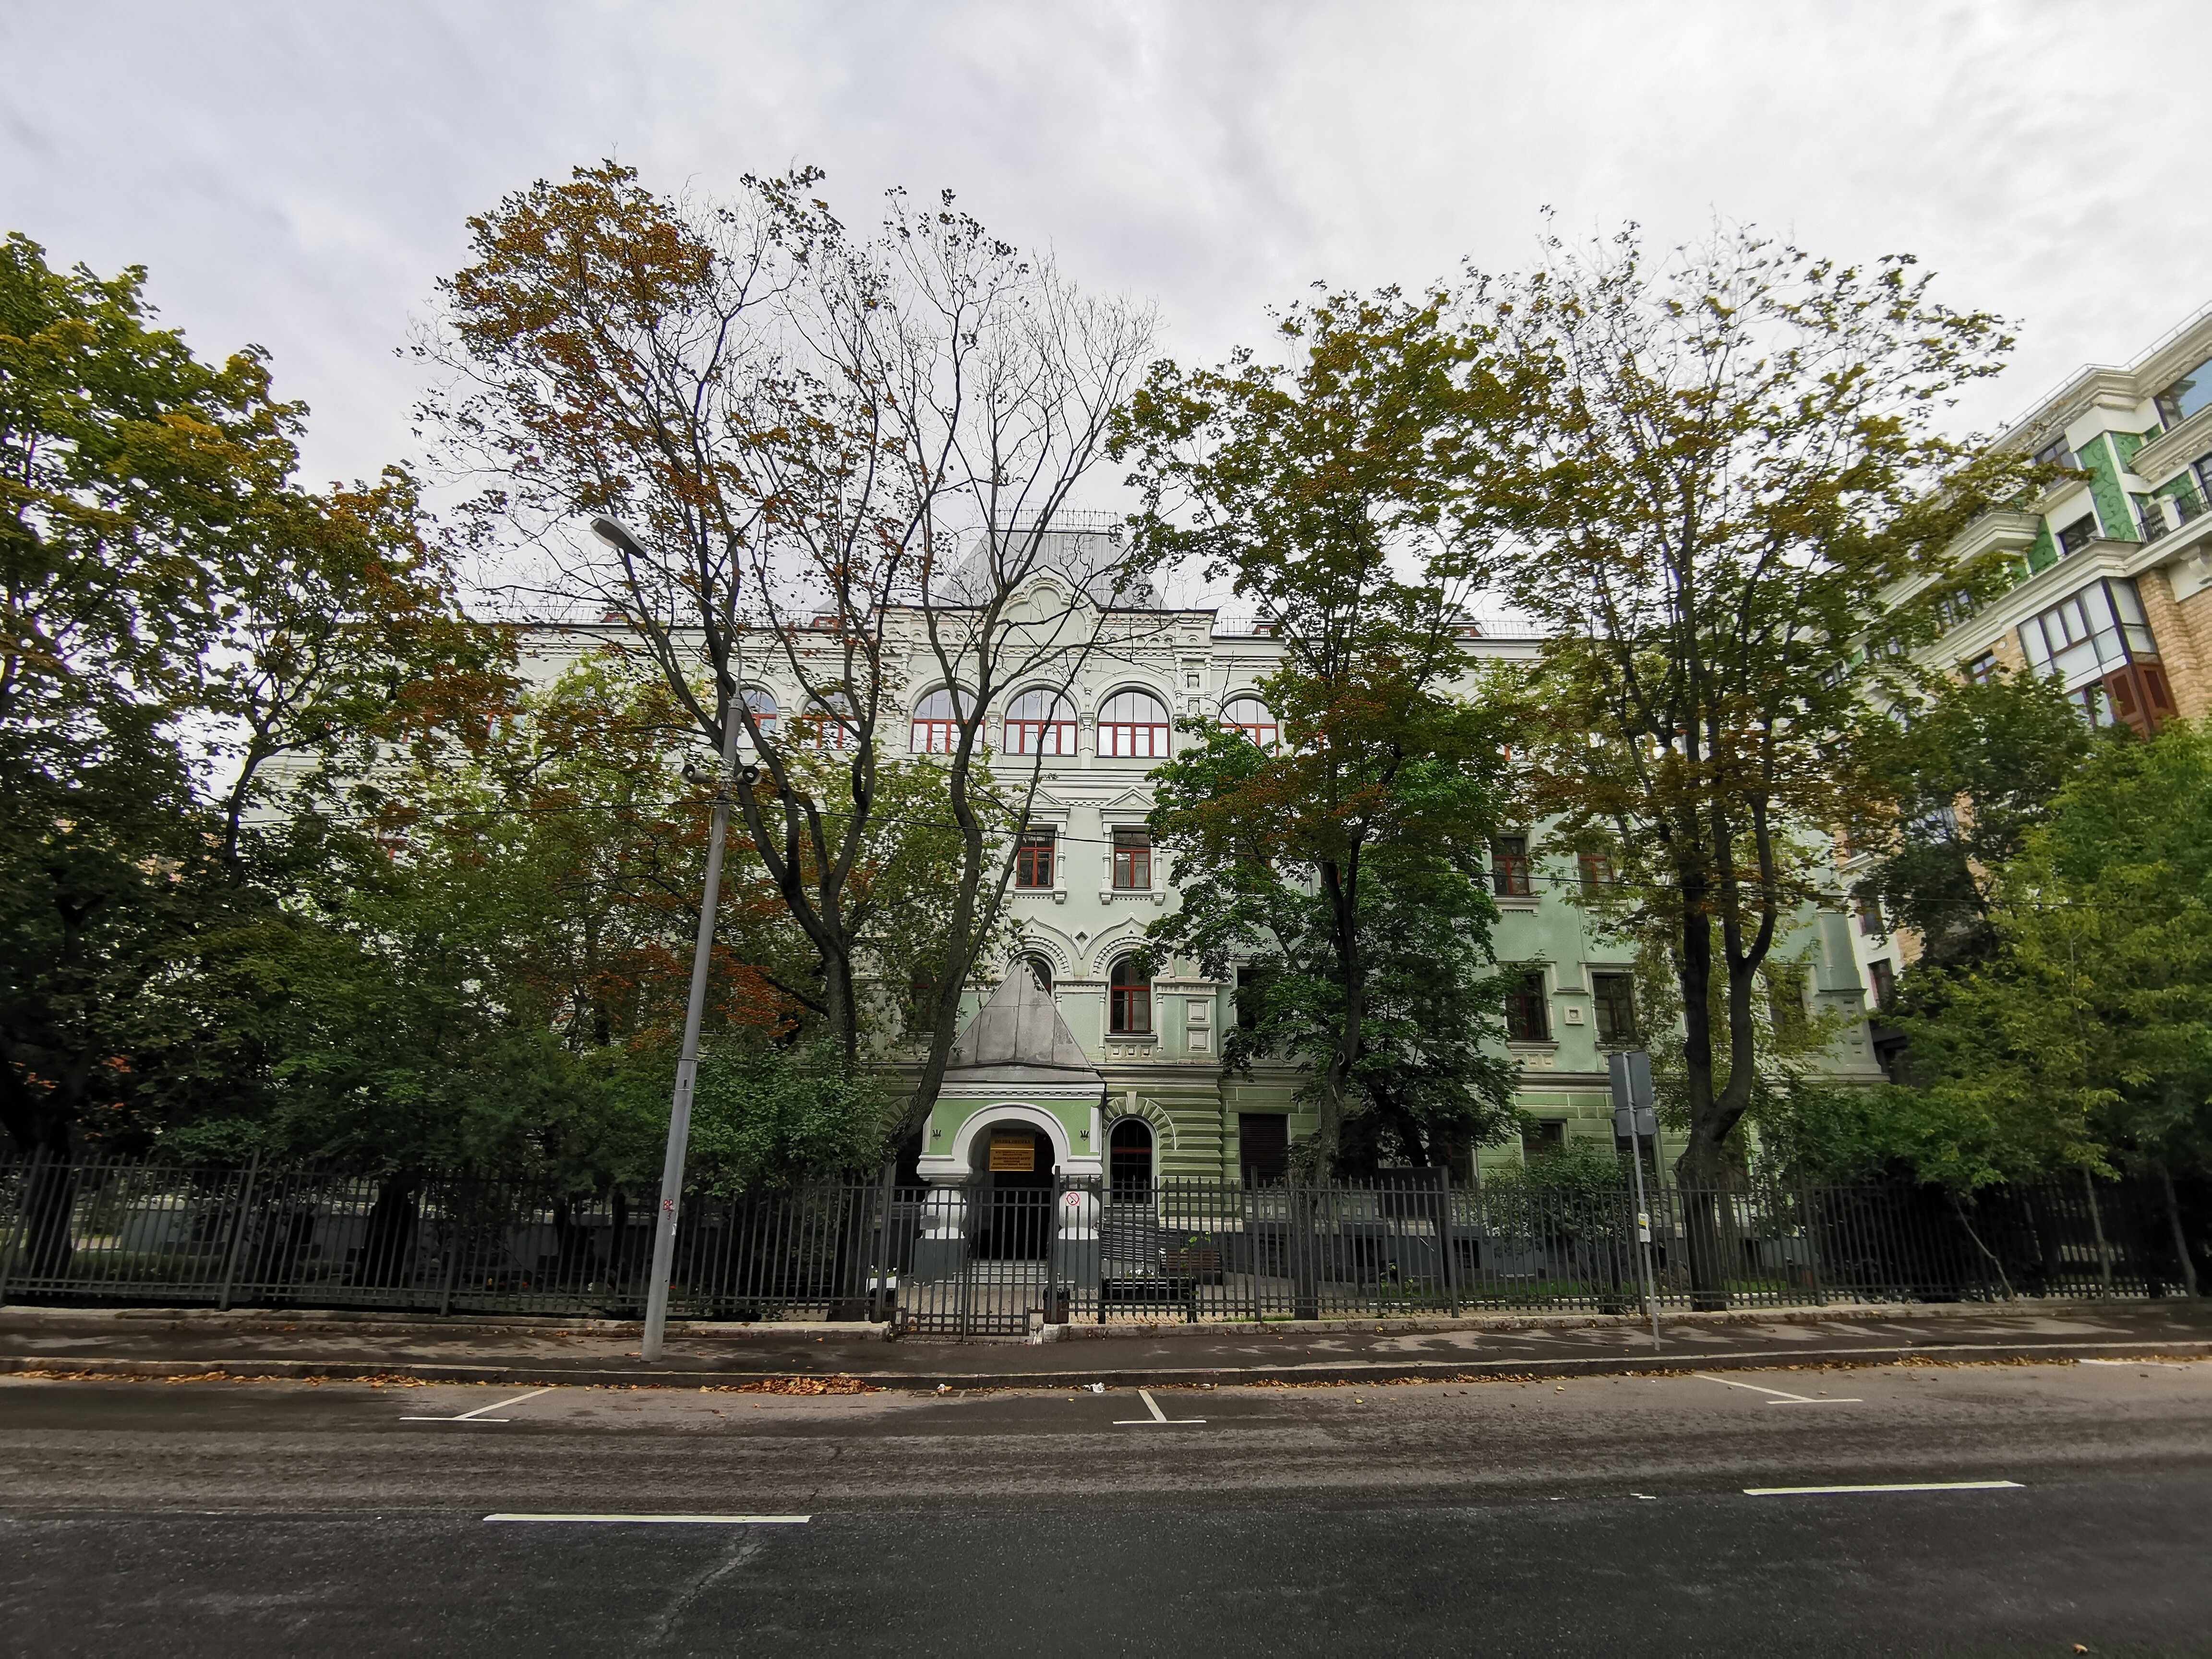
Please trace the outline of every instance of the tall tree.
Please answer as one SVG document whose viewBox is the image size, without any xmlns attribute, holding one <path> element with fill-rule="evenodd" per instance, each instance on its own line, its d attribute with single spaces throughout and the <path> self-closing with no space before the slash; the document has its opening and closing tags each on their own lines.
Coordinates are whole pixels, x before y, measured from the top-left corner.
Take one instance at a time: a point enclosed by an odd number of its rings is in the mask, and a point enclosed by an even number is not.
<svg viewBox="0 0 2212 1659">
<path fill-rule="evenodd" d="M 2027 833 L 2048 816 L 2051 803 L 2093 749 L 2094 735 L 2056 683 L 2039 677 L 1997 675 L 1984 681 L 1942 679 L 1929 696 L 1893 710 L 1893 723 L 1874 728 L 1871 757 L 1884 800 L 1894 803 L 1894 816 L 1875 831 L 1876 864 L 1857 886 L 1862 901 L 1878 906 L 1891 926 L 1911 931 L 1921 942 L 1920 963 L 1939 967 L 1987 958 L 1997 945 L 1993 915 L 1997 882 L 2023 849 Z"/>
<path fill-rule="evenodd" d="M 584 514 L 611 513 L 637 526 L 639 546 L 564 558 L 550 587 L 594 617 L 616 616 L 660 670 L 701 742 L 720 748 L 733 720 L 751 744 L 761 773 L 736 788 L 754 853 L 817 956 L 817 1000 L 849 1063 L 859 1054 L 868 957 L 852 887 L 885 800 L 884 754 L 903 747 L 906 702 L 924 678 L 948 689 L 954 739 L 940 762 L 962 852 L 926 1002 L 939 1011 L 915 1110 L 925 1115 L 955 1035 L 951 1010 L 1000 931 L 1022 799 L 1008 799 L 985 765 L 987 723 L 1016 679 L 1066 684 L 1126 572 L 1084 571 L 1050 592 L 1030 579 L 1066 566 L 1059 526 L 1072 489 L 1099 459 L 1107 416 L 1140 361 L 1147 321 L 1114 303 L 1085 301 L 1045 263 L 1024 259 L 951 204 L 917 213 L 895 195 L 879 234 L 855 239 L 808 191 L 818 175 L 748 180 L 738 205 L 670 201 L 611 162 L 516 195 L 473 223 L 475 262 L 447 284 L 446 328 L 422 348 L 457 372 L 455 390 L 433 410 L 456 456 L 495 475 L 478 520 L 543 537 Z M 772 663 L 803 695 L 770 728 L 737 689 Z"/>
<path fill-rule="evenodd" d="M 1326 1178 L 1343 1163 L 1348 1123 L 1365 1114 L 1358 1138 L 1364 1158 L 1385 1143 L 1425 1162 L 1444 1142 L 1496 1127 L 1510 1093 L 1510 1067 L 1476 1051 L 1483 1036 L 1501 1034 L 1502 987 L 1486 971 L 1494 908 L 1476 875 L 1501 815 L 1502 730 L 1455 696 L 1466 665 L 1461 603 L 1475 548 L 1457 479 L 1456 447 L 1469 422 L 1461 345 L 1442 325 L 1437 305 L 1385 294 L 1336 297 L 1286 313 L 1279 326 L 1292 362 L 1265 364 L 1247 352 L 1217 370 L 1158 366 L 1129 409 L 1118 440 L 1146 493 L 1140 533 L 1164 557 L 1197 557 L 1259 610 L 1285 662 L 1267 684 L 1284 739 L 1270 751 L 1218 732 L 1160 772 L 1155 825 L 1176 852 L 1183 908 L 1153 935 L 1224 971 L 1238 957 L 1277 975 L 1260 996 L 1259 1030 L 1312 1065 L 1317 1116 L 1313 1167 Z M 1433 952 L 1425 977 L 1408 951 Z"/>
<path fill-rule="evenodd" d="M 374 482 L 317 494 L 290 489 L 264 491 L 247 522 L 247 553 L 225 577 L 222 623 L 200 658 L 194 705 L 215 723 L 213 757 L 228 776 L 214 804 L 221 817 L 222 855 L 235 880 L 244 878 L 240 837 L 249 814 L 270 801 L 272 784 L 295 797 L 346 787 L 358 794 L 380 765 L 400 754 L 443 752 L 461 760 L 479 749 L 517 695 L 510 639 L 463 612 L 455 571 L 421 507 L 415 478 L 394 466 Z M 289 766 L 280 785 L 272 774 Z"/>
<path fill-rule="evenodd" d="M 302 410 L 274 400 L 266 360 L 248 349 L 215 367 L 195 357 L 179 333 L 155 326 L 139 267 L 105 279 L 86 269 L 53 270 L 35 242 L 12 232 L 0 246 L 0 724 L 20 760 L 94 753 L 105 726 L 133 729 L 132 712 L 160 719 L 191 701 L 204 651 L 223 627 L 227 579 L 252 552 L 269 497 L 287 484 Z"/>
<path fill-rule="evenodd" d="M 1322 685 L 1282 672 L 1261 686 L 1281 721 L 1281 744 L 1267 750 L 1240 732 L 1187 720 L 1183 728 L 1197 739 L 1153 774 L 1155 835 L 1172 854 L 1179 908 L 1146 930 L 1154 951 L 1196 959 L 1210 975 L 1237 981 L 1238 1023 L 1224 1036 L 1224 1069 L 1248 1073 L 1255 1061 L 1287 1060 L 1305 1068 L 1319 1122 L 1302 1162 L 1316 1176 L 1370 1171 L 1382 1163 L 1440 1165 L 1512 1126 L 1516 1068 L 1502 1053 L 1504 987 L 1490 945 L 1497 913 L 1480 872 L 1488 836 L 1502 821 L 1498 726 L 1477 710 L 1372 666 L 1355 684 Z"/>
<path fill-rule="evenodd" d="M 410 480 L 395 471 L 372 486 L 314 495 L 294 479 L 302 408 L 275 401 L 266 361 L 251 349 L 211 366 L 153 319 L 137 268 L 110 278 L 50 268 L 38 246 L 17 234 L 0 252 L 0 842 L 1 1121 L 20 1147 L 61 1154 L 87 1133 L 105 1134 L 149 1104 L 149 1079 L 205 1035 L 188 1029 L 191 998 L 169 994 L 192 975 L 205 939 L 264 918 L 284 895 L 248 890 L 240 828 L 276 755 L 337 752 L 443 720 L 447 738 L 464 739 L 501 684 L 499 644 L 460 617 L 448 568 L 430 550 Z"/>
<path fill-rule="evenodd" d="M 1929 969 L 1932 994 L 1911 1001 L 1899 1016 L 1912 1042 L 1914 1085 L 1889 1091 L 1891 1115 L 1879 1126 L 1889 1146 L 1926 1177 L 1965 1186 L 2074 1168 L 2106 1171 L 2134 1163 L 2159 1173 L 2212 1167 L 2212 738 L 2202 727 L 2175 722 L 2152 740 L 2100 744 L 2052 802 L 2045 821 L 2027 833 L 2021 854 L 1996 872 L 1990 914 L 1996 948 L 1985 957 Z"/>
<path fill-rule="evenodd" d="M 1947 566 L 1945 546 L 1974 513 L 2016 492 L 2031 464 L 1984 453 L 1936 429 L 1948 398 L 1964 383 L 1996 371 L 2009 343 L 1996 317 L 1945 307 L 1905 258 L 1845 266 L 1741 230 L 1651 263 L 1633 229 L 1586 253 L 1551 240 L 1541 267 L 1513 278 L 1470 276 L 1459 310 L 1480 356 L 1473 381 L 1491 389 L 1485 441 L 1467 450 L 1489 507 L 1515 534 L 1496 570 L 1512 601 L 1547 625 L 1530 763 L 1534 794 L 1567 843 L 1609 838 L 1624 897 L 1621 921 L 1664 949 L 1680 982 L 1688 1127 L 1678 1172 L 1692 1188 L 1717 1188 L 1756 1082 L 1760 970 L 1792 920 L 1830 884 L 1829 836 L 1864 833 L 1875 794 L 1860 738 L 1868 699 L 1887 703 L 1906 680 L 1902 647 L 1934 633 L 1942 601 L 2003 574 Z M 1698 1297 L 1724 1300 L 1720 1253 L 1692 1242 Z"/>
</svg>

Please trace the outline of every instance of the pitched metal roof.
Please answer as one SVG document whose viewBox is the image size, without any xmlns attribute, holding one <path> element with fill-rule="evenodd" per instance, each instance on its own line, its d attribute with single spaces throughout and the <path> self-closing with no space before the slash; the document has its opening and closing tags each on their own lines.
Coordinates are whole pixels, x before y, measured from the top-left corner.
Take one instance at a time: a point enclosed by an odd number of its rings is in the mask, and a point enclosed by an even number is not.
<svg viewBox="0 0 2212 1659">
<path fill-rule="evenodd" d="M 956 1042 L 945 1079 L 946 1085 L 981 1084 L 1103 1082 L 1101 1075 L 1066 1024 L 1051 997 L 1025 965 L 1017 963 Z"/>
</svg>

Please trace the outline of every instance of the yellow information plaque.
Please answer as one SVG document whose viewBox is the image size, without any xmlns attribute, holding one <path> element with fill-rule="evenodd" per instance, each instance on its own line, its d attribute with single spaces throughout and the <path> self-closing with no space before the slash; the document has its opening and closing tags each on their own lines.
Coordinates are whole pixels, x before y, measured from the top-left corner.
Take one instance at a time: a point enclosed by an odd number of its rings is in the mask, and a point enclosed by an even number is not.
<svg viewBox="0 0 2212 1659">
<path fill-rule="evenodd" d="M 1035 1143 L 1032 1136 L 1025 1132 L 1017 1135 L 994 1133 L 990 1145 L 989 1170 L 994 1172 L 1014 1172 L 1030 1173 L 1035 1171 Z"/>
</svg>

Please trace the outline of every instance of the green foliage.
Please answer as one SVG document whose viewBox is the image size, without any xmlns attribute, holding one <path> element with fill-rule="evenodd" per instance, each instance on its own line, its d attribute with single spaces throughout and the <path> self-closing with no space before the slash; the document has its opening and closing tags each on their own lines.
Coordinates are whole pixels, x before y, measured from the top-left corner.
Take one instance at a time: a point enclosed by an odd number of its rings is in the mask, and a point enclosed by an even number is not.
<svg viewBox="0 0 2212 1659">
<path fill-rule="evenodd" d="M 889 1137 L 898 1115 L 896 1103 L 881 1074 L 846 1066 L 835 1044 L 819 1041 L 802 1050 L 741 1042 L 719 1044 L 702 1059 L 695 1109 L 691 1166 L 700 1182 L 713 1190 L 738 1191 L 790 1185 L 826 1175 L 873 1174 L 890 1151 Z"/>
<path fill-rule="evenodd" d="M 179 333 L 154 327 L 136 267 L 106 280 L 84 269 L 54 270 L 36 243 L 12 232 L 0 246 L 0 729 L 44 754 L 81 756 L 100 746 L 102 727 L 131 728 L 126 710 L 159 714 L 191 701 L 204 649 L 223 631 L 228 574 L 253 550 L 262 502 L 285 486 L 301 410 L 272 400 L 265 362 L 247 351 L 216 368 L 195 358 Z"/>
<path fill-rule="evenodd" d="M 1830 836 L 1863 831 L 1876 798 L 1859 742 L 1869 693 L 1911 682 L 1903 646 L 1934 635 L 1942 599 L 2002 579 L 2000 569 L 1947 568 L 1943 550 L 1966 520 L 2035 476 L 2024 458 L 1975 453 L 1937 431 L 1936 416 L 1955 388 L 1996 371 L 2009 344 L 1996 318 L 1943 307 L 1905 258 L 1852 268 L 1738 229 L 1650 260 L 1632 228 L 1585 252 L 1552 240 L 1538 270 L 1501 281 L 1474 276 L 1455 310 L 1474 343 L 1469 386 L 1488 441 L 1467 444 L 1468 488 L 1505 536 L 1495 570 L 1514 603 L 1548 625 L 1540 670 L 1526 689 L 1533 799 L 1568 847 L 1605 842 L 1621 885 L 1615 923 L 1666 954 L 1680 985 L 1689 1128 L 1682 1172 L 1703 1184 L 1719 1181 L 1729 1140 L 1753 1103 L 1761 967 L 1831 879 Z M 1905 579 L 1933 577 L 1909 605 L 1892 601 Z"/>
<path fill-rule="evenodd" d="M 1238 1024 L 1224 1036 L 1224 1066 L 1247 1073 L 1256 1060 L 1290 1060 L 1312 1073 L 1303 1094 L 1316 1098 L 1347 1044 L 1346 1105 L 1335 1164 L 1340 1170 L 1445 1161 L 1452 1152 L 1491 1138 L 1510 1122 L 1515 1067 L 1499 1054 L 1503 994 L 1488 944 L 1497 913 L 1483 881 L 1470 867 L 1486 849 L 1483 829 L 1496 821 L 1495 733 L 1474 710 L 1438 700 L 1377 700 L 1378 725 L 1353 739 L 1344 698 L 1332 706 L 1329 737 L 1313 743 L 1293 676 L 1278 675 L 1263 689 L 1283 711 L 1285 746 L 1265 752 L 1238 733 L 1188 721 L 1193 743 L 1154 774 L 1156 832 L 1172 850 L 1181 908 L 1147 929 L 1154 950 L 1194 957 L 1213 976 L 1247 975 Z M 1345 951 L 1344 904 L 1324 890 L 1329 848 L 1352 866 L 1351 949 Z M 1364 799 L 1361 816 L 1347 822 L 1313 793 L 1331 785 Z M 1346 746 L 1352 741 L 1370 762 L 1395 749 L 1402 764 L 1358 781 Z M 1315 763 L 1325 744 L 1338 756 L 1334 776 Z"/>
<path fill-rule="evenodd" d="M 447 646 L 463 645 L 478 666 L 496 659 L 459 619 L 444 568 L 420 547 L 411 487 L 396 473 L 374 489 L 316 498 L 292 483 L 301 409 L 273 401 L 266 363 L 249 351 L 215 368 L 195 358 L 179 335 L 154 326 L 135 268 L 111 279 L 50 268 L 35 244 L 12 234 L 0 252 L 0 1121 L 17 1146 L 64 1150 L 76 1137 L 142 1134 L 168 1098 L 180 1053 L 207 1044 L 185 990 L 209 943 L 260 925 L 281 896 L 242 891 L 235 830 L 261 761 L 283 750 L 348 742 L 416 703 L 415 688 L 436 684 Z M 302 620 L 273 597 L 307 589 L 351 596 L 352 611 Z M 226 811 L 210 809 L 205 773 L 227 745 L 241 763 Z M 437 624 L 439 651 L 395 658 L 388 645 L 417 620 Z M 327 698 L 337 657 L 349 684 L 371 678 L 381 690 Z M 188 750 L 212 732 L 218 753 Z M 361 640 L 346 629 L 375 611 Z"/>
<path fill-rule="evenodd" d="M 20 730 L 0 730 L 0 1123 L 19 1150 L 66 1151 L 73 1134 L 127 1127 L 147 1048 L 174 1039 L 167 1010 L 148 994 L 183 969 L 198 931 L 220 922 L 229 902 L 218 877 L 183 756 L 139 711 L 112 711 L 101 741 L 74 769 L 52 769 L 25 755 Z"/>
<path fill-rule="evenodd" d="M 2176 721 L 2151 740 L 2100 745 L 2052 803 L 2047 821 L 2027 834 L 2021 855 L 2002 872 L 1991 915 L 1997 947 L 1990 959 L 1916 971 L 1894 1018 L 1909 1036 L 1914 1085 L 1885 1096 L 1881 1142 L 1925 1177 L 1965 1188 L 2069 1166 L 2103 1170 L 2131 1160 L 2203 1167 L 2212 1149 L 2212 738 L 2200 726 Z"/>
<path fill-rule="evenodd" d="M 1816 1008 L 1809 995 L 1815 945 L 1808 940 L 1787 953 L 1771 953 L 1761 966 L 1749 1014 L 1752 1036 L 1746 1114 L 1723 1146 L 1727 1164 L 1742 1170 L 1756 1163 L 1777 1173 L 1798 1173 L 1828 1156 L 1822 1136 L 1836 1113 L 1854 1110 L 1865 1090 L 1830 1085 L 1825 1066 L 1839 1038 L 1862 1018 L 1855 1005 Z M 1681 1029 L 1680 976 L 1663 946 L 1641 940 L 1632 973 L 1639 1030 L 1656 1032 Z M 1691 1120 L 1688 1071 L 1680 1044 L 1656 1043 L 1650 1054 L 1659 1118 L 1673 1134 L 1686 1133 Z M 1726 985 L 1717 981 L 1708 988 L 1709 1018 L 1717 1028 L 1727 1022 Z M 1723 1090 L 1732 1084 L 1736 1060 L 1733 1047 L 1715 1057 L 1715 1082 Z"/>
<path fill-rule="evenodd" d="M 1999 675 L 1983 682 L 1944 679 L 1919 705 L 1902 708 L 1892 722 L 1874 727 L 1875 765 L 1883 799 L 1895 803 L 1895 817 L 1870 839 L 1879 861 L 1856 890 L 1862 898 L 1878 902 L 1891 924 L 1919 935 L 1925 964 L 1944 966 L 1988 959 L 1998 945 L 1991 915 L 1998 878 L 2021 852 L 2028 832 L 2047 817 L 2051 803 L 2097 741 L 2056 683 L 2042 677 Z M 2128 728 L 2114 727 L 2117 740 L 2124 740 Z"/>
<path fill-rule="evenodd" d="M 344 821 L 376 799 L 370 773 L 404 756 L 425 768 L 477 748 L 508 694 L 504 641 L 460 615 L 450 569 L 428 542 L 411 481 L 403 473 L 319 496 L 293 483 L 301 409 L 272 400 L 266 363 L 250 352 L 212 368 L 150 319 L 135 269 L 112 279 L 49 269 L 39 248 L 16 235 L 0 258 L 0 1121 L 16 1148 L 137 1150 L 167 1136 L 378 1165 L 506 1156 L 519 1134 L 575 1106 L 538 1010 L 510 995 L 512 878 L 453 842 L 420 860 Z M 252 828 L 278 760 L 289 764 L 295 805 L 320 800 L 341 815 Z"/>
<path fill-rule="evenodd" d="M 1147 930 L 1156 946 L 1195 957 L 1217 975 L 1240 963 L 1265 984 L 1251 999 L 1254 1028 L 1229 1037 L 1226 1062 L 1243 1066 L 1264 1053 L 1308 1067 L 1318 1131 L 1301 1153 L 1318 1175 L 1397 1158 L 1429 1164 L 1493 1131 L 1508 1110 L 1513 1068 L 1484 1045 L 1502 1038 L 1503 984 L 1490 971 L 1493 908 L 1479 875 L 1501 814 L 1502 730 L 1449 689 L 1463 666 L 1459 614 L 1468 550 L 1452 465 L 1459 405 L 1455 344 L 1440 331 L 1436 307 L 1388 291 L 1369 299 L 1339 295 L 1285 316 L 1280 328 L 1294 362 L 1265 366 L 1243 353 L 1221 369 L 1189 372 L 1159 364 L 1124 416 L 1116 440 L 1146 495 L 1139 540 L 1164 557 L 1200 556 L 1264 611 L 1285 660 L 1259 688 L 1277 716 L 1283 740 L 1269 750 L 1197 721 L 1184 728 L 1202 740 L 1155 772 L 1154 831 L 1172 851 L 1182 908 Z"/>
<path fill-rule="evenodd" d="M 1484 1188 L 1524 1192 L 1534 1195 L 1616 1200 L 1631 1172 L 1623 1159 L 1609 1146 L 1585 1138 L 1570 1138 L 1554 1150 L 1516 1162 L 1504 1161 L 1486 1165 L 1481 1175 Z"/>
</svg>

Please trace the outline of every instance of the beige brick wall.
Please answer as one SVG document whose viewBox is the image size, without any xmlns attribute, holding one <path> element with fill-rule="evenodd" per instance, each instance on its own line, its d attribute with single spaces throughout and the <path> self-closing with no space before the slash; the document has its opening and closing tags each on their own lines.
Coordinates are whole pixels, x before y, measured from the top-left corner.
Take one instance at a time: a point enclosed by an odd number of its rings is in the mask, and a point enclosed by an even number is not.
<svg viewBox="0 0 2212 1659">
<path fill-rule="evenodd" d="M 2201 590 L 2185 601 L 2175 601 L 2166 572 L 2154 569 L 2137 579 L 2145 614 L 2159 651 L 2179 715 L 2192 720 L 2212 715 L 2212 587 Z"/>
<path fill-rule="evenodd" d="M 2010 675 L 2018 675 L 2026 672 L 2027 665 L 2016 629 L 2008 629 L 1989 647 L 2001 666 Z"/>
</svg>

